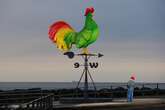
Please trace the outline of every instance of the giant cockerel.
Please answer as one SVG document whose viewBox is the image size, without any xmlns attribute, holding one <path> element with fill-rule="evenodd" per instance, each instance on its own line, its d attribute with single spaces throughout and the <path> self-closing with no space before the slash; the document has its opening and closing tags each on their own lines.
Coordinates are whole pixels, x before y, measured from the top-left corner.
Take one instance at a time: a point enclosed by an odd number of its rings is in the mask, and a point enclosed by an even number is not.
<svg viewBox="0 0 165 110">
<path fill-rule="evenodd" d="M 98 26 L 93 18 L 94 12 L 94 8 L 92 7 L 90 7 L 85 10 L 85 14 L 84 14 L 86 18 L 85 20 L 85 24 L 83 28 L 80 32 L 76 32 L 69 24 L 63 21 L 58 21 L 51 25 L 49 29 L 49 38 L 56 44 L 58 49 L 62 50 L 63 52 L 67 52 L 71 49 L 73 44 L 76 45 L 76 46 L 78 49 L 83 48 L 83 53 L 87 54 L 88 52 L 87 47 L 91 44 L 97 40 L 99 34 L 99 30 Z"/>
</svg>

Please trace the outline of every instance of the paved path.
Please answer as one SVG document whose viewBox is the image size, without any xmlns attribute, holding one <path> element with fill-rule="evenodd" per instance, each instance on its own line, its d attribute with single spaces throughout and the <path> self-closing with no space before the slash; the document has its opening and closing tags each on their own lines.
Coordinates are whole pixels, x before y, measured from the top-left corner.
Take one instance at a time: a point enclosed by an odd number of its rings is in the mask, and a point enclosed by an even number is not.
<svg viewBox="0 0 165 110">
<path fill-rule="evenodd" d="M 54 104 L 54 108 L 59 109 L 63 109 L 68 110 L 66 109 L 70 110 L 71 109 L 82 110 L 86 109 L 84 110 L 108 110 L 108 108 L 113 110 L 117 109 L 118 110 L 125 110 L 124 108 L 128 109 L 129 110 L 129 109 L 132 110 L 130 109 L 137 110 L 135 109 L 140 110 L 145 110 L 147 106 L 148 107 L 147 110 L 160 110 L 165 110 L 165 98 L 140 98 L 138 99 L 134 99 L 134 101 L 130 103 L 123 99 L 120 100 L 120 99 L 113 100 L 113 102 L 97 103 L 91 103 L 75 104 L 64 104 L 56 103 Z M 155 107 L 158 109 L 151 109 Z M 159 109 L 158 108 L 158 107 L 162 107 Z M 164 109 L 161 109 L 162 108 Z"/>
</svg>

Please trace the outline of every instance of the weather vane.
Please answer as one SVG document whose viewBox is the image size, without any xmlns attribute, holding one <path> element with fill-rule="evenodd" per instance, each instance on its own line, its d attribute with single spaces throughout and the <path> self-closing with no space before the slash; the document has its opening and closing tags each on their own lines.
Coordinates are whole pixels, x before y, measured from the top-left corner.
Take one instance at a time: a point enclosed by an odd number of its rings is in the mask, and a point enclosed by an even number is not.
<svg viewBox="0 0 165 110">
<path fill-rule="evenodd" d="M 81 66 L 85 67 L 84 68 L 83 72 L 77 85 L 77 89 L 79 85 L 83 76 L 84 75 L 85 75 L 84 88 L 84 97 L 87 98 L 88 98 L 88 75 L 89 75 L 95 89 L 96 91 L 96 87 L 93 80 L 88 68 L 89 67 L 93 68 L 97 68 L 98 67 L 98 63 L 96 62 L 88 62 L 89 58 L 93 56 L 94 58 L 94 56 L 99 58 L 103 56 L 103 55 L 99 53 L 97 54 L 93 54 L 89 52 L 87 48 L 88 46 L 96 41 L 99 35 L 99 28 L 97 24 L 93 18 L 94 14 L 94 10 L 95 11 L 93 7 L 90 7 L 86 8 L 84 16 L 85 16 L 85 23 L 83 28 L 80 32 L 76 32 L 69 24 L 64 21 L 58 21 L 52 24 L 49 29 L 49 37 L 53 43 L 57 46 L 57 48 L 63 52 L 63 54 L 68 56 L 68 58 L 74 58 L 74 56 L 81 56 L 84 60 L 84 64 L 77 63 L 79 62 L 74 63 L 74 67 L 77 68 L 78 68 Z M 72 45 L 75 45 L 77 49 L 82 49 L 82 53 L 78 54 L 75 54 L 75 53 L 71 51 L 72 47 Z"/>
</svg>

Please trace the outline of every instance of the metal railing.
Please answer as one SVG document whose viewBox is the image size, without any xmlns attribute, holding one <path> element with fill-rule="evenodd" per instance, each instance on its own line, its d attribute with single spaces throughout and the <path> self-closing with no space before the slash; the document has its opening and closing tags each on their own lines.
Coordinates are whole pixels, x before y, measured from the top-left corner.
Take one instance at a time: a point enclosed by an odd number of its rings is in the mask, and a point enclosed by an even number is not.
<svg viewBox="0 0 165 110">
<path fill-rule="evenodd" d="M 41 97 L 37 99 L 31 101 L 27 103 L 21 104 L 22 105 L 18 108 L 23 109 L 36 109 L 49 110 L 53 108 L 53 94 L 49 94 L 49 95 Z"/>
<path fill-rule="evenodd" d="M 41 90 L 23 90 L 19 91 L 14 91 L 0 92 L 0 110 L 2 109 L 3 110 L 14 110 L 18 109 L 23 110 L 21 109 L 26 109 L 41 108 L 43 110 L 45 110 L 49 108 L 52 108 L 53 102 L 53 95 L 52 93 L 48 93 L 44 92 Z"/>
</svg>

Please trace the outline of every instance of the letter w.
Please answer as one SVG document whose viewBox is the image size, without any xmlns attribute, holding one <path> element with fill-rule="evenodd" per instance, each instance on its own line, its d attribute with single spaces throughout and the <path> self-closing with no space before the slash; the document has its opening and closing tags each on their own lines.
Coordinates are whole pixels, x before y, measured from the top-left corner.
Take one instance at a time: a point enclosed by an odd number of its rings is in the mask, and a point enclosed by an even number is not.
<svg viewBox="0 0 165 110">
<path fill-rule="evenodd" d="M 98 67 L 98 63 L 96 62 L 95 64 L 94 62 L 92 63 L 90 62 L 89 64 L 91 68 L 97 68 Z"/>
</svg>

